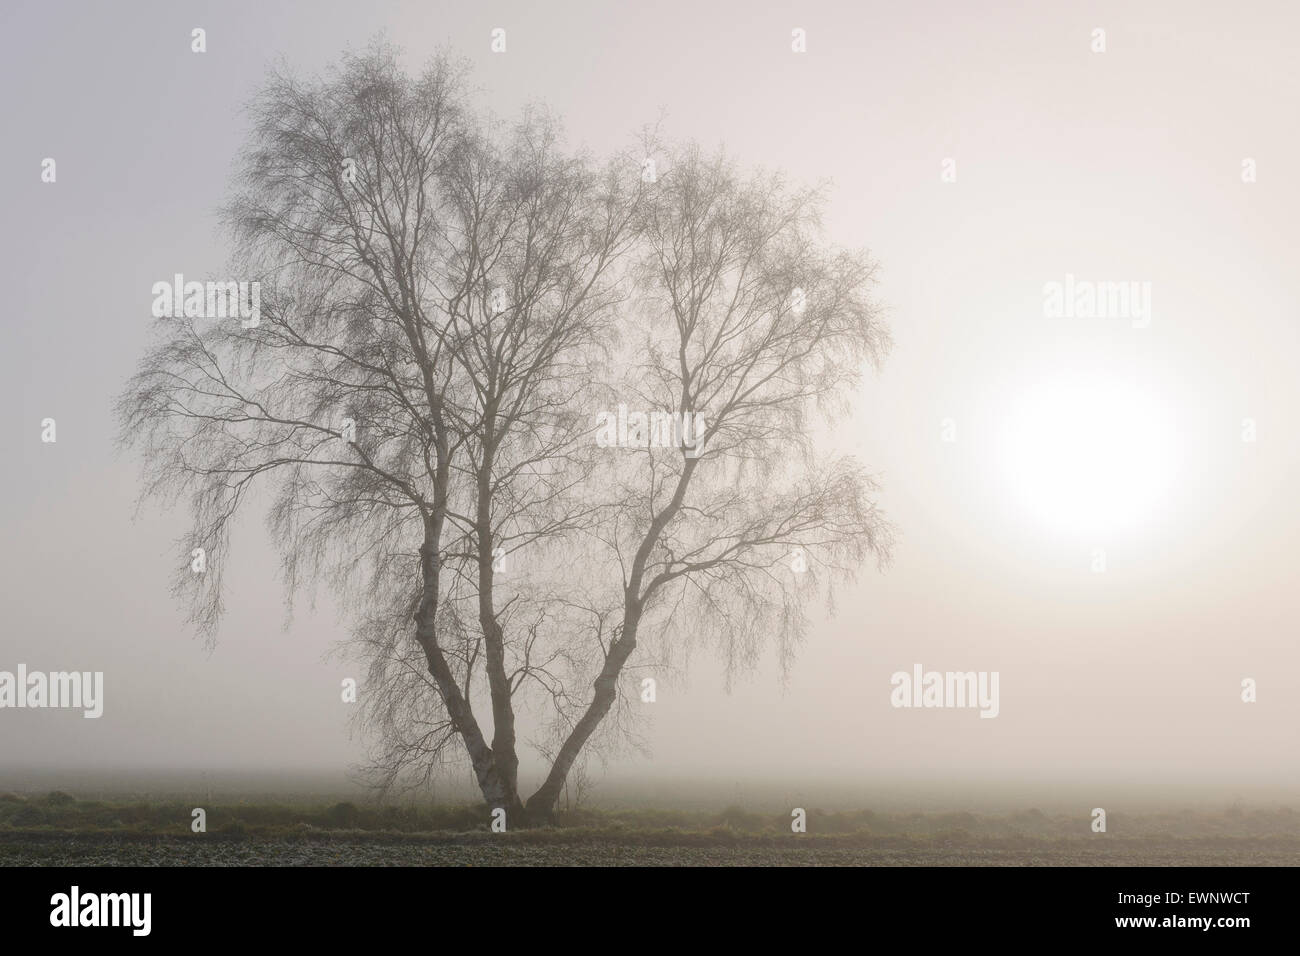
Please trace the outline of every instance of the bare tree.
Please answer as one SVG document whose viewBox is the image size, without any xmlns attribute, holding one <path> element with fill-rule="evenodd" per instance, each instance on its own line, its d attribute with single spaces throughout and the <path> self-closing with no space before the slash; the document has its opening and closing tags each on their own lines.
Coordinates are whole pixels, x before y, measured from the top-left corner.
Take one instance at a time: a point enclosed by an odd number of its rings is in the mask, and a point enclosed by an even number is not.
<svg viewBox="0 0 1300 956">
<path fill-rule="evenodd" d="M 753 665 L 765 639 L 772 636 L 786 665 L 806 626 L 803 605 L 818 568 L 849 576 L 869 551 L 883 561 L 889 553 L 890 529 L 870 497 L 875 484 L 852 460 L 817 461 L 807 413 L 814 407 L 833 412 L 859 378 L 862 362 L 881 360 L 890 341 L 868 296 L 874 266 L 861 254 L 825 252 L 816 241 L 820 193 L 787 189 L 778 176 L 741 177 L 725 156 L 705 157 L 694 147 L 680 151 L 641 208 L 641 227 L 635 267 L 642 331 L 622 354 L 622 387 L 642 408 L 671 410 L 698 423 L 698 431 L 679 446 L 621 449 L 600 482 L 615 488 L 614 513 L 592 535 L 614 558 L 619 572 L 610 603 L 589 607 L 604 647 L 591 698 L 577 709 L 545 782 L 527 803 L 530 814 L 545 814 L 557 798 L 573 762 L 615 703 L 625 668 L 646 629 L 661 641 L 682 638 L 716 642 L 730 667 Z M 803 576 L 792 566 L 802 558 L 808 569 Z"/>
<path fill-rule="evenodd" d="M 216 636 L 230 523 L 258 483 L 273 489 L 268 523 L 280 542 L 288 596 L 324 584 L 355 614 L 355 638 L 370 658 L 365 714 L 379 741 L 375 766 L 382 783 L 424 778 L 463 753 L 488 804 L 521 824 L 550 820 L 572 767 L 603 725 L 614 738 L 630 729 L 627 687 L 639 641 L 664 658 L 681 642 L 714 640 L 731 667 L 751 666 L 769 636 L 787 666 L 805 628 L 804 608 L 822 572 L 849 576 L 868 553 L 887 557 L 890 531 L 871 500 L 872 480 L 855 462 L 817 457 L 811 413 L 840 411 L 865 362 L 881 360 L 889 344 L 869 295 L 873 266 L 864 255 L 829 251 L 818 240 L 821 193 L 788 188 L 777 176 L 743 177 L 727 158 L 660 146 L 663 174 L 643 178 L 639 157 L 622 154 L 602 163 L 564 149 L 556 121 L 535 108 L 510 127 L 476 120 L 463 89 L 463 70 L 442 56 L 415 78 L 402 73 L 390 48 L 375 48 L 314 83 L 274 74 L 252 107 L 253 129 L 238 188 L 226 211 L 241 276 L 261 283 L 261 316 L 257 325 L 185 314 L 169 318 L 118 404 L 124 441 L 144 451 L 147 495 L 188 496 L 195 529 L 174 587 L 207 640 Z M 667 414 L 684 425 L 658 444 L 640 430 L 612 449 L 595 440 L 598 412 L 620 402 Z M 519 780 L 518 718 L 526 715 L 550 769 L 526 801 Z M 193 574 L 187 556 L 204 548 L 208 570 Z M 492 718 L 491 741 L 477 717 L 486 705 Z M 791 571 L 793 551 L 809 570 Z"/>
</svg>

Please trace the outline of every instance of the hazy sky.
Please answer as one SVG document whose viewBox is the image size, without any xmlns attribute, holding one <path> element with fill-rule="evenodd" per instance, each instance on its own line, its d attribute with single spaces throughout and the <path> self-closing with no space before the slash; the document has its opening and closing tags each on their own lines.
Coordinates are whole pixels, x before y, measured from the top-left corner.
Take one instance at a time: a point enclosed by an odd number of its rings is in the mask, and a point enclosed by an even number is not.
<svg viewBox="0 0 1300 956">
<path fill-rule="evenodd" d="M 892 568 L 842 592 L 836 617 L 820 620 L 784 689 L 771 659 L 727 696 L 714 661 L 695 658 L 688 680 L 662 683 L 645 732 L 653 756 L 622 759 L 616 772 L 790 778 L 809 773 L 878 779 L 907 774 L 995 775 L 1007 780 L 1088 773 L 1151 781 L 1298 782 L 1300 675 L 1296 541 L 1300 539 L 1300 321 L 1296 226 L 1300 218 L 1300 61 L 1293 55 L 1300 14 L 1294 3 L 554 3 L 8 3 L 0 11 L 5 310 L 0 351 L 0 416 L 7 453 L 0 475 L 0 668 L 104 670 L 105 716 L 88 721 L 75 711 L 0 711 L 0 767 L 346 767 L 360 759 L 338 683 L 360 669 L 326 654 L 345 632 L 326 603 L 285 630 L 274 552 L 257 522 L 241 525 L 227 578 L 229 614 L 213 654 L 185 633 L 167 585 L 185 515 L 149 510 L 133 522 L 138 462 L 114 457 L 110 406 L 145 346 L 153 283 L 175 274 L 219 274 L 227 258 L 214 220 L 245 134 L 240 110 L 276 59 L 311 74 L 385 30 L 414 66 L 443 44 L 472 59 L 485 106 L 507 117 L 538 98 L 564 116 L 572 140 L 602 152 L 622 147 L 663 109 L 667 133 L 725 147 L 743 162 L 834 182 L 826 225 L 834 242 L 871 249 L 897 348 L 834 435 L 881 476 L 881 502 L 901 534 Z M 1000 672 L 1000 714 L 890 707 L 891 673 L 925 669 Z M 1150 320 L 1046 316 L 1044 285 L 1074 280 L 1150 283 Z M 507 29 L 507 53 L 489 52 L 492 28 Z M 206 29 L 207 53 L 190 53 L 192 28 Z M 1258 702 L 1240 701 L 1242 678 L 1258 681 Z M 57 419 L 57 444 L 40 441 L 43 418 Z M 43 158 L 57 160 L 57 183 L 41 183 Z M 807 30 L 807 53 L 791 52 L 793 28 Z M 1105 29 L 1106 52 L 1092 52 L 1094 27 Z"/>
</svg>

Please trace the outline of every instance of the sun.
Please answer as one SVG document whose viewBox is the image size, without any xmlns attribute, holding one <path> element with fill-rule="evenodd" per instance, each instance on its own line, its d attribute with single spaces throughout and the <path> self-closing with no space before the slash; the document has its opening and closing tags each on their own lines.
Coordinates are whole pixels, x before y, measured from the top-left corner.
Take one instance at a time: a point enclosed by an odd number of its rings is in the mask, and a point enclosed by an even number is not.
<svg viewBox="0 0 1300 956">
<path fill-rule="evenodd" d="M 1177 430 L 1168 406 L 1152 391 L 1127 381 L 1081 377 L 1059 379 L 1024 389 L 1010 400 L 1000 437 L 1003 483 L 1029 520 L 1057 533 L 1093 537 L 1141 526 L 1164 506 L 1177 472 Z"/>
</svg>

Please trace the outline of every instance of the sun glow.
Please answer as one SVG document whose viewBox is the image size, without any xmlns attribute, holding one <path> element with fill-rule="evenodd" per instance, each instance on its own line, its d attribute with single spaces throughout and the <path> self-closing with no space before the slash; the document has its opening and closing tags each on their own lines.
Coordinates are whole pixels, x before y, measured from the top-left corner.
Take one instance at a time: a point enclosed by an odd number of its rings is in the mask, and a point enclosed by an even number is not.
<svg viewBox="0 0 1300 956">
<path fill-rule="evenodd" d="M 1026 389 L 1017 395 L 1003 422 L 1000 459 L 1006 487 L 1032 520 L 1053 531 L 1077 535 L 1098 535 L 1139 526 L 1164 504 L 1177 472 L 1177 433 L 1171 412 L 1153 392 L 1123 381 L 1081 378 L 1055 381 Z"/>
</svg>

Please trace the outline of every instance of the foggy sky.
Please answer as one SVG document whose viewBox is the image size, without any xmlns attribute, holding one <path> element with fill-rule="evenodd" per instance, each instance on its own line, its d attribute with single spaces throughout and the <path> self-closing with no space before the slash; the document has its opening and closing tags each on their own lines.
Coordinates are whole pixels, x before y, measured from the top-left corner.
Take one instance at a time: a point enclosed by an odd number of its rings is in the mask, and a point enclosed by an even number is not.
<svg viewBox="0 0 1300 956">
<path fill-rule="evenodd" d="M 664 675 L 644 733 L 652 755 L 623 754 L 611 774 L 894 779 L 913 774 L 1031 781 L 1061 774 L 1129 779 L 1300 783 L 1297 588 L 1300 366 L 1296 223 L 1300 220 L 1300 66 L 1292 51 L 1300 18 L 1293 4 L 1119 3 L 1088 4 L 844 3 L 656 3 L 464 3 L 6 4 L 0 9 L 4 299 L 0 402 L 6 453 L 0 473 L 0 668 L 104 670 L 105 716 L 88 721 L 77 711 L 0 711 L 0 771 L 16 767 L 348 768 L 362 757 L 338 683 L 362 668 L 328 652 L 346 633 L 325 596 L 286 630 L 275 553 L 258 521 L 242 521 L 234 539 L 221 641 L 211 655 L 185 631 L 167 585 L 187 515 L 149 507 L 133 522 L 139 463 L 114 456 L 111 404 L 145 348 L 154 281 L 222 273 L 227 253 L 214 219 L 246 129 L 240 111 L 276 59 L 308 75 L 385 30 L 413 69 L 442 45 L 471 58 L 482 105 L 505 117 L 540 99 L 564 116 L 571 141 L 600 153 L 622 148 L 664 111 L 664 130 L 806 182 L 833 180 L 826 227 L 833 242 L 872 250 L 896 347 L 880 374 L 866 376 L 856 409 L 831 434 L 880 476 L 881 502 L 900 534 L 893 566 L 840 591 L 836 616 L 821 615 L 785 687 L 771 658 L 727 695 L 717 663 L 697 655 L 686 678 Z M 1139 521 L 1103 536 L 1062 533 L 1032 518 L 1008 487 L 994 438 L 1019 399 L 1043 381 L 1116 376 L 1157 394 L 1175 420 L 1177 465 L 1169 492 Z M 1042 285 L 1066 276 L 1151 282 L 1152 324 L 1044 318 Z M 1000 672 L 1000 715 L 890 707 L 890 674 L 924 668 Z M 491 28 L 507 29 L 508 52 L 489 52 Z M 208 53 L 190 53 L 191 28 L 206 29 Z M 1241 679 L 1258 680 L 1258 703 L 1240 702 Z M 807 30 L 808 53 L 791 53 L 791 28 Z M 44 417 L 57 419 L 57 444 L 39 441 Z M 57 183 L 40 182 L 42 158 L 57 159 Z M 1106 53 L 1089 51 L 1093 28 L 1106 29 Z M 1258 182 L 1241 182 L 1244 157 L 1257 160 Z M 957 181 L 940 181 L 943 159 L 956 160 Z M 1257 441 L 1241 441 L 1242 419 L 1256 420 Z M 1108 569 L 1094 574 L 1090 556 L 1100 546 Z M 955 423 L 956 441 L 940 440 L 943 420 Z"/>
</svg>

